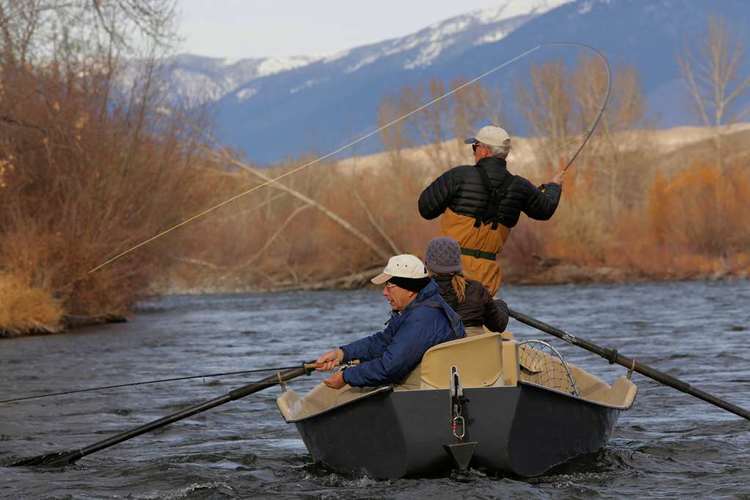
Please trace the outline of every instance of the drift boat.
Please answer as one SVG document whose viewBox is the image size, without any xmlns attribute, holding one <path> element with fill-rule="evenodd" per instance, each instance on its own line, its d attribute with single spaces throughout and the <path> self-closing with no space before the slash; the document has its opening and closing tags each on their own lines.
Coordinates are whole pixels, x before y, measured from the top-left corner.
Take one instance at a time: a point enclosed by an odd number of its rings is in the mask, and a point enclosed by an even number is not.
<svg viewBox="0 0 750 500">
<path fill-rule="evenodd" d="M 633 405 L 637 389 L 628 376 L 622 376 L 611 385 L 578 367 L 567 363 L 553 347 L 542 341 L 516 342 L 508 332 L 482 334 L 436 345 L 426 352 L 421 363 L 402 384 L 372 388 L 345 387 L 339 390 L 331 389 L 321 383 L 303 397 L 287 387 L 276 402 L 285 421 L 295 425 L 313 459 L 338 472 L 368 475 L 380 479 L 447 474 L 455 468 L 464 469 L 469 465 L 477 469 L 528 477 L 538 475 L 577 456 L 594 452 L 605 446 L 620 413 Z"/>
</svg>

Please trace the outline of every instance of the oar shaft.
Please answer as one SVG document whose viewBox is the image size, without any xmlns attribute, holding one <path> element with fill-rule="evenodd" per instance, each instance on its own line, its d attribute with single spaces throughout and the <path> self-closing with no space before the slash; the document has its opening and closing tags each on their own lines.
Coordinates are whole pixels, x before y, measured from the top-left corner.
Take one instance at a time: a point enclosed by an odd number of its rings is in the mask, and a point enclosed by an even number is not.
<svg viewBox="0 0 750 500">
<path fill-rule="evenodd" d="M 675 378 L 665 373 L 643 364 L 620 355 L 617 356 L 623 360 L 617 362 L 627 367 L 629 363 L 634 363 L 634 370 L 646 376 L 714 405 L 733 413 L 746 419 L 750 420 L 750 411 L 729 402 L 716 397 L 711 394 L 701 390 L 681 380 Z"/>
<path fill-rule="evenodd" d="M 132 438 L 194 415 L 265 389 L 278 384 L 280 379 L 277 375 L 273 375 L 256 382 L 234 390 L 224 395 L 196 405 L 192 406 L 170 415 L 158 419 L 128 431 L 123 432 L 107 439 L 88 446 L 80 450 L 82 457 Z M 298 368 L 281 374 L 281 379 L 285 381 L 305 374 L 305 368 Z"/>
<path fill-rule="evenodd" d="M 264 389 L 306 374 L 312 370 L 311 365 L 307 364 L 300 367 L 277 373 L 251 384 L 246 385 L 231 391 L 224 395 L 189 407 L 177 412 L 124 432 L 115 435 L 77 450 L 61 454 L 49 460 L 45 460 L 44 464 L 50 466 L 64 465 L 72 463 L 83 457 L 175 422 L 218 406 L 244 397 Z M 15 465 L 35 465 L 38 456 L 12 464 Z"/>
<path fill-rule="evenodd" d="M 643 364 L 633 359 L 620 354 L 617 350 L 602 347 L 583 339 L 578 338 L 564 331 L 516 311 L 509 309 L 509 315 L 519 321 L 558 338 L 573 345 L 581 347 L 606 359 L 611 363 L 616 363 L 666 385 L 710 403 L 744 418 L 750 420 L 750 411 L 716 397 L 670 375 Z"/>
</svg>

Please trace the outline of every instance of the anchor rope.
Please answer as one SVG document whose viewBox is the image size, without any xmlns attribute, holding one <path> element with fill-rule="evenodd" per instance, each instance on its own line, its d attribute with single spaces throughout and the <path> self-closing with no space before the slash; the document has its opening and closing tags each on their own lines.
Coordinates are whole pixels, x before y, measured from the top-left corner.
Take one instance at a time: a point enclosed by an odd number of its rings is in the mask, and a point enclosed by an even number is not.
<svg viewBox="0 0 750 500">
<path fill-rule="evenodd" d="M 397 124 L 447 98 L 467 87 L 545 47 L 570 47 L 585 48 L 595 53 L 604 63 L 607 75 L 607 91 L 597 115 L 579 147 L 562 170 L 566 171 L 573 163 L 588 142 L 599 122 L 607 106 L 611 91 L 611 72 L 609 64 L 605 56 L 598 50 L 588 45 L 574 42 L 555 42 L 540 44 L 496 66 L 472 79 L 412 110 L 367 133 L 343 146 L 293 169 L 274 178 L 252 187 L 202 211 L 119 253 L 93 268 L 89 270 L 87 274 L 91 274 L 116 261 L 139 248 L 152 242 L 179 228 L 207 215 L 229 204 L 238 199 L 308 168 L 342 152 Z"/>
</svg>

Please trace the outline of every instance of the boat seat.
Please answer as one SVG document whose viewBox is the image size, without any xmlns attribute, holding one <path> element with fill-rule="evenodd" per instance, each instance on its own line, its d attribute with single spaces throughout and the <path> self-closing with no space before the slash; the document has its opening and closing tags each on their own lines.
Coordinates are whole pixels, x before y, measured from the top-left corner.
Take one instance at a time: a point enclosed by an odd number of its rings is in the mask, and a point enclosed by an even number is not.
<svg viewBox="0 0 750 500">
<path fill-rule="evenodd" d="M 509 336 L 493 332 L 464 338 L 439 344 L 429 349 L 424 355 L 420 364 L 396 390 L 445 388 L 450 388 L 450 371 L 452 366 L 456 366 L 463 387 L 487 387 L 495 385 L 515 385 L 518 379 L 517 342 L 505 340 Z"/>
</svg>

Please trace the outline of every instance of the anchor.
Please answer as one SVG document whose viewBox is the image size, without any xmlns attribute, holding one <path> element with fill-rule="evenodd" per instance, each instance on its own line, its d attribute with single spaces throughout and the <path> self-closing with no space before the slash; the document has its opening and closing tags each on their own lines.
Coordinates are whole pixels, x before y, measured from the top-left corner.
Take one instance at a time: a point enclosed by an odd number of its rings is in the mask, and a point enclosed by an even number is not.
<svg viewBox="0 0 750 500">
<path fill-rule="evenodd" d="M 464 396 L 457 367 L 452 365 L 450 379 L 451 405 L 451 431 L 457 442 L 443 445 L 444 449 L 450 455 L 457 467 L 459 475 L 466 473 L 478 442 L 476 441 L 464 441 L 467 432 L 467 427 L 466 420 L 463 415 L 463 408 L 464 404 L 467 400 Z"/>
</svg>

